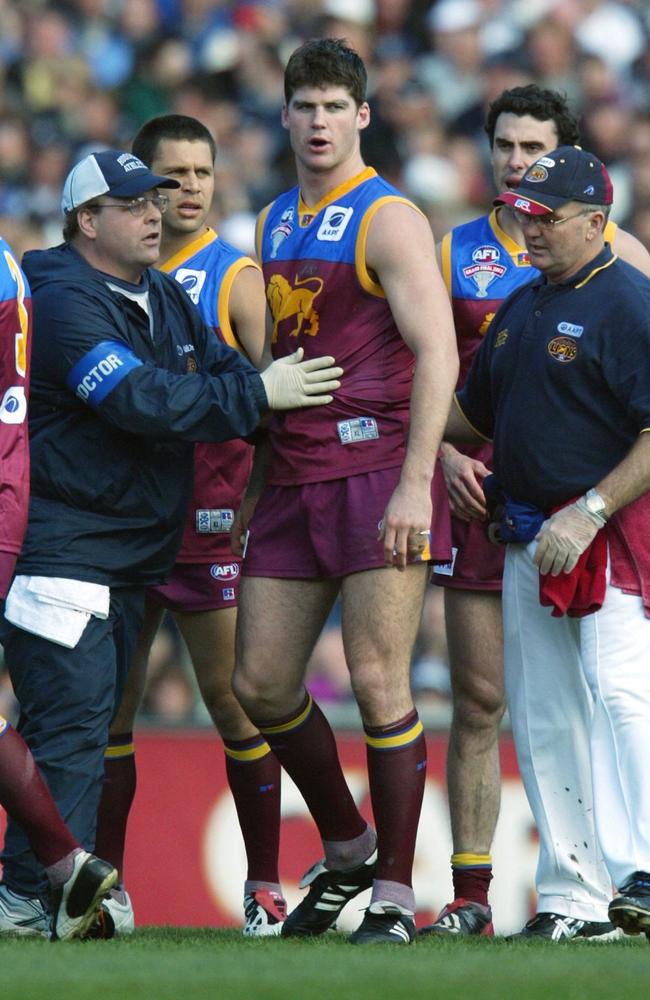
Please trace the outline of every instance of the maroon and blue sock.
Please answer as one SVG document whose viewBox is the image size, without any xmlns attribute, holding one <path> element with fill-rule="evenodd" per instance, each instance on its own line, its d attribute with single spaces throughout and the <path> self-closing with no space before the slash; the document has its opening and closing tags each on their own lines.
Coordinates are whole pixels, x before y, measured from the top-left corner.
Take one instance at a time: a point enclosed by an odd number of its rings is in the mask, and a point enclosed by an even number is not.
<svg viewBox="0 0 650 1000">
<path fill-rule="evenodd" d="M 238 741 L 224 739 L 227 778 L 233 796 L 247 855 L 247 882 L 279 888 L 278 863 L 281 815 L 281 765 L 264 737 L 258 734 L 254 737 Z"/>
<path fill-rule="evenodd" d="M 380 881 L 411 887 L 413 859 L 426 775 L 427 753 L 423 727 L 414 708 L 408 715 L 390 725 L 378 727 L 364 726 L 367 749 L 369 783 L 378 841 L 378 862 L 375 878 Z"/>
<path fill-rule="evenodd" d="M 451 858 L 452 875 L 455 899 L 462 899 L 487 906 L 489 885 L 492 879 L 492 859 L 490 854 L 476 854 L 464 852 L 453 854 Z"/>
<path fill-rule="evenodd" d="M 95 847 L 95 852 L 98 856 L 111 863 L 119 872 L 120 882 L 123 877 L 124 856 L 128 818 L 136 790 L 136 771 L 135 756 L 132 731 L 109 737 L 109 742 L 105 752 L 104 767 L 104 779 L 98 813 Z"/>
<path fill-rule="evenodd" d="M 367 824 L 359 812 L 345 780 L 338 756 L 334 734 L 323 713 L 307 692 L 300 708 L 285 718 L 255 723 L 266 738 L 271 748 L 300 791 L 324 841 L 339 842 L 355 840 L 367 831 Z M 365 856 L 351 861 L 350 867 L 365 860 Z"/>
</svg>

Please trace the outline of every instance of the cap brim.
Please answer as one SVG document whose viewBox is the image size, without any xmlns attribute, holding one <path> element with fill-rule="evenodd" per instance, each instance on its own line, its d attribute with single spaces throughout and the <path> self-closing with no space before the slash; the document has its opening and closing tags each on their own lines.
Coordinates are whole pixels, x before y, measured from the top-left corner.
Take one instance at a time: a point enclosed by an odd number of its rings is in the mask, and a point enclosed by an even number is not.
<svg viewBox="0 0 650 1000">
<path fill-rule="evenodd" d="M 127 197 L 140 195 L 153 188 L 179 188 L 181 183 L 172 178 L 147 172 L 130 177 L 121 184 L 110 188 L 109 195 L 117 197 Z"/>
<path fill-rule="evenodd" d="M 520 187 L 515 190 L 502 192 L 494 201 L 493 205 L 506 204 L 526 214 L 533 215 L 544 215 L 549 214 L 572 199 L 549 195 L 545 195 L 541 201 L 537 191 Z"/>
</svg>

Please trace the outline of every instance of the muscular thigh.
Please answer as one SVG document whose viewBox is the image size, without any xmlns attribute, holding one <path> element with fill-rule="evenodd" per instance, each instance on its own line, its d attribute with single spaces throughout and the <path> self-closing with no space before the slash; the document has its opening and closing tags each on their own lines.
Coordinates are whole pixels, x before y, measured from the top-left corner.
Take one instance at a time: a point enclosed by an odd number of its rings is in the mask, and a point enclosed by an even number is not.
<svg viewBox="0 0 650 1000">
<path fill-rule="evenodd" d="M 365 723 L 372 725 L 383 725 L 391 723 L 411 710 L 410 673 L 411 658 L 420 621 L 429 571 L 428 565 L 410 565 L 403 571 L 387 568 L 349 575 L 343 582 L 341 592 L 343 641 L 353 686 Z"/>
<path fill-rule="evenodd" d="M 237 627 L 236 652 L 236 671 L 239 678 L 257 689 L 282 689 L 287 693 L 295 693 L 301 687 L 308 660 L 333 604 L 339 589 L 339 580 L 300 580 L 250 576 L 242 579 Z"/>
<path fill-rule="evenodd" d="M 492 711 L 498 711 L 504 701 L 503 660 L 503 632 L 501 608 L 501 594 L 495 592 L 445 589 L 445 619 L 452 685 L 455 700 L 475 702 Z"/>
</svg>

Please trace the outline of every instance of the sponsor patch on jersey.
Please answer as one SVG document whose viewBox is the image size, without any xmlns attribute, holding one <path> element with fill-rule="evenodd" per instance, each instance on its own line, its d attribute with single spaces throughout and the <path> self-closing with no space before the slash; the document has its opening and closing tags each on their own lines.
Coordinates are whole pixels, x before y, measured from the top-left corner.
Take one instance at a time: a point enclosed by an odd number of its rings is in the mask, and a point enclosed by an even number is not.
<svg viewBox="0 0 650 1000">
<path fill-rule="evenodd" d="M 360 417 L 351 420 L 338 422 L 337 427 L 339 438 L 343 445 L 369 440 L 377 439 L 379 435 L 378 427 L 375 418 L 369 417 Z"/>
<path fill-rule="evenodd" d="M 234 588 L 227 587 L 229 588 L 223 588 L 222 592 L 222 596 L 224 600 L 235 600 L 236 596 Z"/>
<path fill-rule="evenodd" d="M 323 219 L 317 233 L 316 238 L 321 241 L 340 241 L 349 223 L 354 211 L 352 207 L 345 208 L 337 205 L 331 205 L 326 208 Z"/>
<path fill-rule="evenodd" d="M 451 561 L 443 563 L 434 563 L 434 572 L 437 574 L 450 577 L 453 576 L 454 569 L 458 551 L 458 547 L 452 547 L 452 557 Z"/>
<path fill-rule="evenodd" d="M 487 288 L 497 278 L 501 278 L 506 272 L 506 268 L 503 264 L 499 263 L 501 256 L 500 250 L 494 245 L 486 244 L 476 248 L 472 253 L 472 264 L 463 268 L 463 274 L 465 278 L 473 281 L 477 289 L 476 298 L 483 298 L 487 297 Z"/>
<path fill-rule="evenodd" d="M 142 366 L 143 362 L 123 342 L 102 341 L 79 360 L 67 374 L 66 385 L 82 400 L 92 406 L 98 406 L 134 368 Z"/>
<path fill-rule="evenodd" d="M 572 362 L 577 357 L 577 345 L 574 339 L 564 336 L 560 336 L 552 339 L 549 343 L 547 349 L 550 356 L 555 360 L 561 363 L 565 363 Z"/>
<path fill-rule="evenodd" d="M 210 570 L 211 575 L 216 581 L 227 582 L 234 581 L 239 576 L 240 568 L 238 563 L 229 563 L 225 564 L 217 563 L 211 565 Z"/>
<path fill-rule="evenodd" d="M 584 326 L 574 324 L 567 322 L 560 322 L 557 327 L 558 332 L 561 334 L 576 338 L 581 337 L 584 331 Z"/>
<path fill-rule="evenodd" d="M 195 519 L 196 531 L 201 534 L 210 533 L 229 533 L 233 523 L 234 517 L 234 511 L 230 509 L 195 509 Z"/>
<path fill-rule="evenodd" d="M 201 291 L 205 283 L 206 277 L 206 271 L 187 268 L 179 268 L 174 275 L 175 279 L 184 289 L 194 303 L 198 304 Z"/>
<path fill-rule="evenodd" d="M 548 178 L 548 171 L 542 162 L 538 160 L 525 176 L 524 180 L 533 183 L 540 183 L 546 181 Z"/>
<path fill-rule="evenodd" d="M 27 411 L 27 405 L 25 393 L 25 386 L 12 386 L 6 389 L 0 404 L 0 422 L 7 424 L 22 424 L 25 419 Z"/>
<path fill-rule="evenodd" d="M 497 332 L 495 339 L 495 349 L 502 346 L 506 343 L 509 333 L 508 328 L 504 328 Z"/>
</svg>

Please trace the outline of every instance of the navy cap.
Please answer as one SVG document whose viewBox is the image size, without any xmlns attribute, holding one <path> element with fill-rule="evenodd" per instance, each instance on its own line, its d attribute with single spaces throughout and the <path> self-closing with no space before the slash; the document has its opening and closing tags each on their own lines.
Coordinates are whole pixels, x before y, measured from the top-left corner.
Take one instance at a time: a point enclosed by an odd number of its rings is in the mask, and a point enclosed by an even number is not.
<svg viewBox="0 0 650 1000">
<path fill-rule="evenodd" d="M 595 155 L 576 146 L 562 146 L 538 159 L 527 171 L 518 187 L 501 193 L 494 201 L 495 205 L 506 204 L 522 212 L 532 215 L 549 214 L 566 203 L 573 201 L 596 205 L 608 205 L 612 203 L 613 189 L 609 175 L 604 165 Z"/>
<path fill-rule="evenodd" d="M 63 213 L 69 213 L 91 200 L 105 194 L 110 194 L 117 197 L 135 197 L 153 188 L 161 187 L 174 188 L 180 187 L 180 183 L 172 178 L 154 174 L 142 161 L 131 153 L 114 150 L 108 150 L 87 155 L 69 171 L 64 185 L 61 205 Z"/>
</svg>

